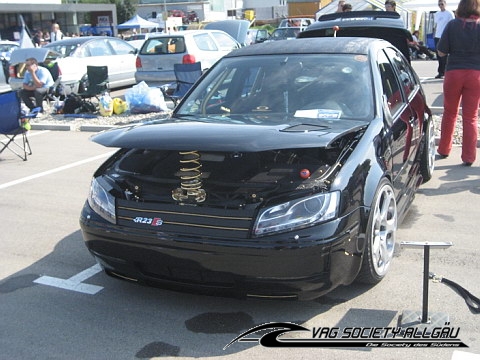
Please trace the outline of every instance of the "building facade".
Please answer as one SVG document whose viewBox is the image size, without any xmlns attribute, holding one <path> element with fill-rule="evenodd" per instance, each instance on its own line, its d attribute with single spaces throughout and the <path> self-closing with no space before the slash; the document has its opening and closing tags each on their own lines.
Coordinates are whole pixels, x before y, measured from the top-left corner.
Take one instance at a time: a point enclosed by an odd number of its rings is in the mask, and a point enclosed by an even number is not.
<svg viewBox="0 0 480 360">
<path fill-rule="evenodd" d="M 46 33 L 50 31 L 52 21 L 56 21 L 60 26 L 63 33 L 67 35 L 79 34 L 81 27 L 87 23 L 97 31 L 108 33 L 112 35 L 116 35 L 117 16 L 115 4 L 73 4 L 75 3 L 62 4 L 60 0 L 0 0 L 0 35 L 2 39 L 14 40 L 18 40 L 19 32 L 22 17 L 29 31 L 40 30 Z"/>
</svg>

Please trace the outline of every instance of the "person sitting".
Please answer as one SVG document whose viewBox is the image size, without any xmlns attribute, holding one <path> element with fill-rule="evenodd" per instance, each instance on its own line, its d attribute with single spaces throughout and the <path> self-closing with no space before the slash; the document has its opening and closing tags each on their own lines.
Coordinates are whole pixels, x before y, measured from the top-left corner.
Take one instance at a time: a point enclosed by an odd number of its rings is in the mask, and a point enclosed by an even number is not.
<svg viewBox="0 0 480 360">
<path fill-rule="evenodd" d="M 26 70 L 23 82 L 23 88 L 20 92 L 20 96 L 27 107 L 31 110 L 38 107 L 41 108 L 40 112 L 43 112 L 43 101 L 50 87 L 54 85 L 54 81 L 51 74 L 48 69 L 39 66 L 37 60 L 34 58 L 27 58 L 25 64 Z M 31 101 L 34 97 L 35 102 Z"/>
<path fill-rule="evenodd" d="M 415 53 L 420 57 L 424 59 L 427 57 L 431 60 L 435 59 L 435 54 L 431 51 L 419 41 L 418 37 L 419 35 L 419 31 L 415 30 L 412 35 L 413 41 L 409 42 L 409 46 L 412 50 Z"/>
</svg>

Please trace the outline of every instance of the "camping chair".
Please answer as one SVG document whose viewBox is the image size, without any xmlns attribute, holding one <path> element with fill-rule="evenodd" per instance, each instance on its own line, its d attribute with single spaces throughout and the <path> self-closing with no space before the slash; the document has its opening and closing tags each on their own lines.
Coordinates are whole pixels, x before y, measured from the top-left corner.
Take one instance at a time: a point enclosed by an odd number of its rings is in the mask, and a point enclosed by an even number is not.
<svg viewBox="0 0 480 360">
<path fill-rule="evenodd" d="M 27 156 L 32 154 L 31 148 L 27 136 L 27 132 L 30 128 L 28 122 L 29 118 L 35 118 L 41 108 L 35 108 L 27 115 L 22 115 L 21 108 L 21 100 L 16 91 L 11 91 L 6 93 L 0 94 L 0 106 L 1 110 L 0 115 L 0 135 L 6 137 L 0 143 L 1 148 L 0 153 L 1 153 L 6 149 L 8 149 L 25 161 L 27 160 Z M 22 142 L 16 142 L 15 139 L 17 135 L 22 137 Z M 19 148 L 22 152 L 17 152 Z"/>
<path fill-rule="evenodd" d="M 167 91 L 168 88 L 172 86 L 171 84 L 161 87 L 161 89 L 165 97 L 173 101 L 175 107 L 180 100 L 184 97 L 187 92 L 200 77 L 202 75 L 201 62 L 195 62 L 197 63 L 181 64 L 174 64 L 174 70 L 176 81 L 173 85 L 174 88 L 173 92 Z"/>
<path fill-rule="evenodd" d="M 94 97 L 98 100 L 100 95 L 104 94 L 109 89 L 108 70 L 108 66 L 87 66 L 87 78 L 86 91 L 77 94 L 84 99 L 90 99 Z"/>
</svg>

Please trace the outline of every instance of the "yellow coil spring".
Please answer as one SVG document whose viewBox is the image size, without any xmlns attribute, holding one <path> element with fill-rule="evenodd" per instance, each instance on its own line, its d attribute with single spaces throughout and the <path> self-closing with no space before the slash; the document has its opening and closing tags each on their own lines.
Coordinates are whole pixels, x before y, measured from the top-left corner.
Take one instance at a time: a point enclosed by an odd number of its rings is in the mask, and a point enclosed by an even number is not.
<svg viewBox="0 0 480 360">
<path fill-rule="evenodd" d="M 181 188 L 187 191 L 200 189 L 202 185 L 201 176 L 201 171 L 202 165 L 200 161 L 200 154 L 196 151 L 189 151 L 185 152 L 179 152 L 180 156 L 181 156 L 180 163 L 183 166 L 180 168 L 181 176 L 180 174 L 181 184 Z"/>
</svg>

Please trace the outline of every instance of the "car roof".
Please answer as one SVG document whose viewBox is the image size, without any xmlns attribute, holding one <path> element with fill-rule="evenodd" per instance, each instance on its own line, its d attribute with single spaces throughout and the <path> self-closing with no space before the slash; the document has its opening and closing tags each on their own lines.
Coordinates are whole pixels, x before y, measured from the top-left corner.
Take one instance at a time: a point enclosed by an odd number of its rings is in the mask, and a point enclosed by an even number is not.
<svg viewBox="0 0 480 360">
<path fill-rule="evenodd" d="M 370 38 L 358 38 L 354 37 L 350 38 L 345 37 L 339 38 L 327 37 L 313 38 L 275 41 L 252 45 L 244 48 L 234 50 L 225 56 L 225 58 L 230 57 L 264 55 L 289 54 L 320 54 L 324 53 L 339 54 L 367 54 L 371 44 L 380 42 L 387 43 L 383 40 Z"/>
<path fill-rule="evenodd" d="M 82 44 L 92 40 L 109 39 L 119 39 L 106 36 L 83 36 L 81 37 L 75 37 L 59 40 L 43 46 L 46 47 L 51 47 L 61 45 L 71 45 Z"/>
<path fill-rule="evenodd" d="M 184 30 L 176 32 L 166 33 L 162 33 L 157 35 L 151 36 L 148 39 L 164 37 L 181 36 L 183 36 L 193 34 L 199 34 L 217 32 L 225 33 L 224 31 L 220 30 L 216 30 L 212 29 L 208 30 L 203 29 L 199 29 L 197 30 Z"/>
</svg>

